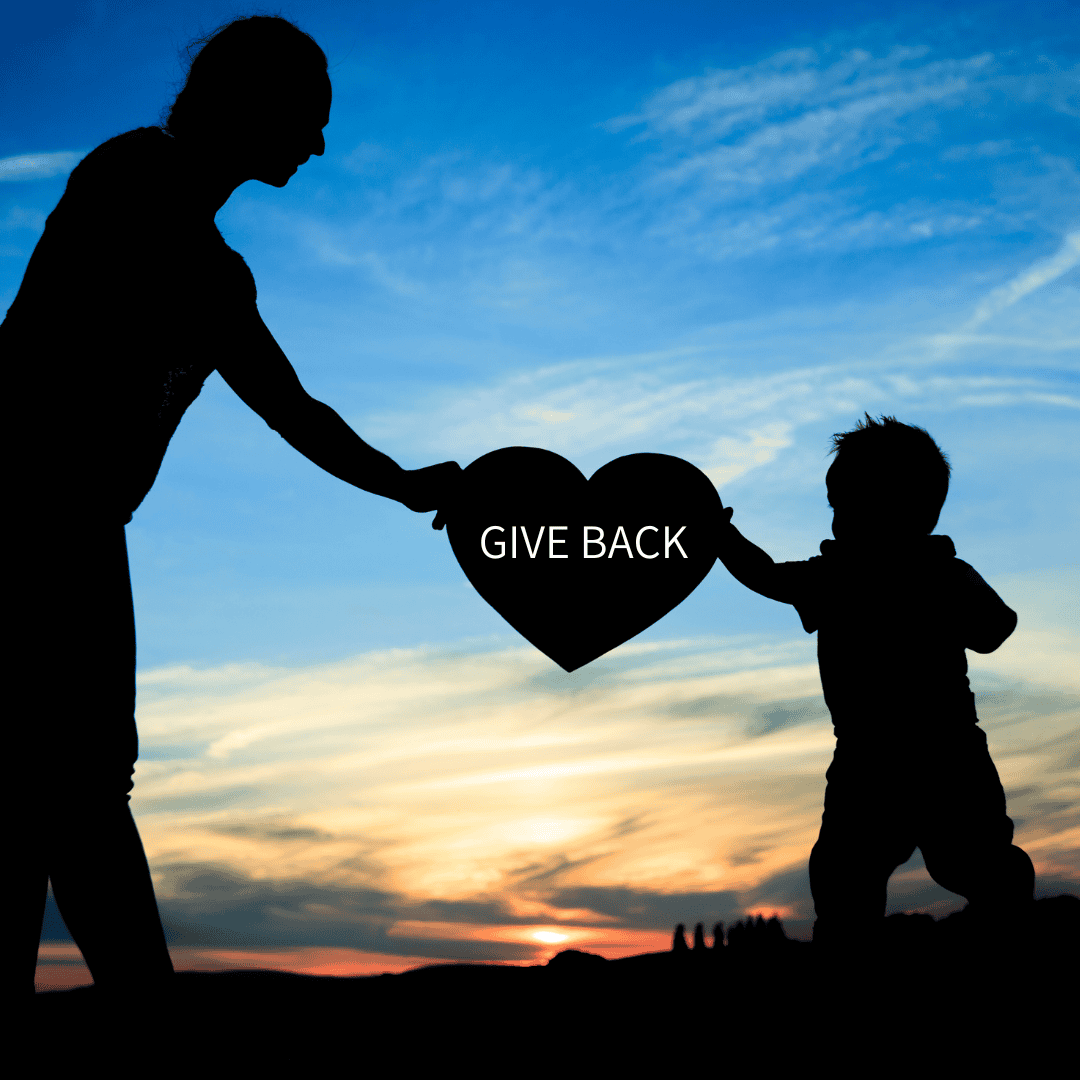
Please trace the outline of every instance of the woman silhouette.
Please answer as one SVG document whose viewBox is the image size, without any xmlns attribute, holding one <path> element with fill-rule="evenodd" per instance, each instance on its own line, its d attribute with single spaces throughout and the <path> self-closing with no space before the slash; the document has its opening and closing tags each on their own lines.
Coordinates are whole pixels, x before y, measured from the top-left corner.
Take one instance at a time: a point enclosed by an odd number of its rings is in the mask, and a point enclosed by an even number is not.
<svg viewBox="0 0 1080 1080">
<path fill-rule="evenodd" d="M 0 328 L 0 342 L 9 392 L 7 495 L 15 524 L 8 587 L 13 629 L 9 763 L 4 788 L 16 837 L 5 928 L 16 937 L 6 966 L 11 989 L 32 993 L 47 882 L 98 986 L 120 988 L 166 979 L 173 974 L 145 856 L 128 804 L 138 747 L 134 716 L 135 637 L 124 527 L 149 490 L 181 417 L 213 370 L 266 422 L 309 459 L 344 481 L 422 512 L 437 509 L 461 470 L 453 461 L 409 472 L 362 441 L 331 408 L 309 397 L 259 315 L 253 278 L 241 257 L 224 243 L 213 218 L 235 188 L 251 178 L 281 188 L 310 155 L 322 155 L 331 99 L 326 57 L 312 39 L 283 18 L 258 16 L 233 21 L 204 40 L 163 126 L 128 131 L 96 148 L 75 168 L 29 262 L 22 284 Z"/>
</svg>

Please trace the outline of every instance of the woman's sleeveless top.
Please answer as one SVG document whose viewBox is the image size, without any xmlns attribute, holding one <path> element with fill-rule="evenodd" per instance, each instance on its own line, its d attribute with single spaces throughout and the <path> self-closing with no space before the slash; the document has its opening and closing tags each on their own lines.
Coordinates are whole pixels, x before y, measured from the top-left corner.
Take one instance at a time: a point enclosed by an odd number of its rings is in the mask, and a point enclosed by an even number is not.
<svg viewBox="0 0 1080 1080">
<path fill-rule="evenodd" d="M 0 353 L 13 416 L 6 430 L 13 476 L 6 494 L 11 510 L 31 515 L 126 523 L 149 491 L 176 426 L 210 374 L 245 308 L 257 300 L 253 278 L 241 256 L 227 246 L 213 223 L 185 209 L 179 146 L 159 128 L 143 128 L 115 137 L 94 150 L 75 168 L 32 256 L 19 291 L 0 329 Z"/>
</svg>

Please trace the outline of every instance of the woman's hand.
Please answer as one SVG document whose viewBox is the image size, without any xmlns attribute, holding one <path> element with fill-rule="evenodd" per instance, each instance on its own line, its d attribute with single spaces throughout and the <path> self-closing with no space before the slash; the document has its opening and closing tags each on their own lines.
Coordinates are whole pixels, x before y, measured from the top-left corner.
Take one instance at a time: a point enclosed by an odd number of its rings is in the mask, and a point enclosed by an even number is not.
<svg viewBox="0 0 1080 1080">
<path fill-rule="evenodd" d="M 445 523 L 441 512 L 448 510 L 455 490 L 460 481 L 462 470 L 458 463 L 450 461 L 415 470 L 404 470 L 402 492 L 397 499 L 411 510 L 422 513 L 436 510 L 440 511 L 433 523 L 433 528 L 442 529 Z"/>
</svg>

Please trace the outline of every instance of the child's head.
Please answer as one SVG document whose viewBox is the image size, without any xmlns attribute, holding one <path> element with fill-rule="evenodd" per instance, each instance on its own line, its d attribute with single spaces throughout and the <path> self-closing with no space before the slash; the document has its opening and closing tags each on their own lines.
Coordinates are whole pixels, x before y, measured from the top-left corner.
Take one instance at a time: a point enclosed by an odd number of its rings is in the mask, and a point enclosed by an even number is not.
<svg viewBox="0 0 1080 1080">
<path fill-rule="evenodd" d="M 833 532 L 839 539 L 871 536 L 899 538 L 930 533 L 936 524 L 947 493 L 951 468 L 947 458 L 929 434 L 922 428 L 901 423 L 889 416 L 874 420 L 864 413 L 866 419 L 857 423 L 854 430 L 833 435 L 833 452 L 837 456 L 825 476 L 829 502 L 834 511 Z"/>
</svg>

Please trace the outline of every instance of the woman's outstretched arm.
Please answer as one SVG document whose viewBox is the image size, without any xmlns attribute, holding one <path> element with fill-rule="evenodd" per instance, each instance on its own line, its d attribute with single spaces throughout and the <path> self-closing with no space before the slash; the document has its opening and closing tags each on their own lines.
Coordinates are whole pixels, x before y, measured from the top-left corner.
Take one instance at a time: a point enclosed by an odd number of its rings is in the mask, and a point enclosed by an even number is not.
<svg viewBox="0 0 1080 1080">
<path fill-rule="evenodd" d="M 216 368 L 235 393 L 298 451 L 329 473 L 361 489 L 398 501 L 417 513 L 436 510 L 443 506 L 461 471 L 457 463 L 449 462 L 409 471 L 363 441 L 332 408 L 310 396 L 302 386 L 292 366 L 255 309 L 250 320 L 234 328 Z"/>
</svg>

